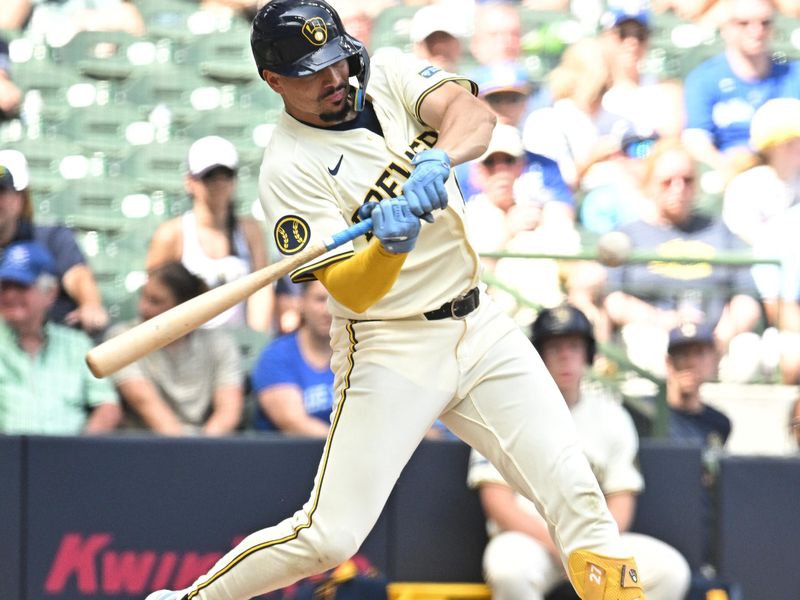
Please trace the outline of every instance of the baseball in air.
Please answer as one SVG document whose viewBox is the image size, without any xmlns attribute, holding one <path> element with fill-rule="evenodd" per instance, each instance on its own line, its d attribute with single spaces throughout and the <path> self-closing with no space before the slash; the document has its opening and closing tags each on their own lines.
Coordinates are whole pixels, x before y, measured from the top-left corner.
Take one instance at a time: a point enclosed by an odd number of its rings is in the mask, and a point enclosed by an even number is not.
<svg viewBox="0 0 800 600">
<path fill-rule="evenodd" d="M 628 235 L 622 232 L 617 231 L 613 231 L 604 234 L 600 237 L 597 243 L 597 256 L 599 261 L 606 266 L 615 267 L 624 264 L 630 255 L 632 247 L 631 241 Z"/>
</svg>

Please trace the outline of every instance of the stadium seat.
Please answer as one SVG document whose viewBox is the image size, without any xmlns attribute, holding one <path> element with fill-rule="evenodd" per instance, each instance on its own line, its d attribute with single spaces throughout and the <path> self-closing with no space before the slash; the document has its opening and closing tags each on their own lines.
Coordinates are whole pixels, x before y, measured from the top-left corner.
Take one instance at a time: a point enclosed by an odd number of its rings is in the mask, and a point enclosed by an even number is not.
<svg viewBox="0 0 800 600">
<path fill-rule="evenodd" d="M 167 63 L 160 64 L 140 73 L 135 73 L 126 83 L 122 91 L 123 96 L 127 102 L 151 108 L 158 104 L 165 104 L 169 106 L 192 106 L 192 93 L 199 88 L 207 87 L 209 83 L 191 69 L 174 64 Z"/>
<path fill-rule="evenodd" d="M 136 181 L 139 189 L 148 193 L 161 192 L 167 197 L 180 196 L 185 195 L 184 188 L 184 179 L 186 172 L 186 158 L 192 139 L 178 139 L 162 143 L 155 143 L 135 148 L 129 157 L 120 164 L 120 170 L 123 175 Z M 173 213 L 168 208 L 165 213 Z"/>
<path fill-rule="evenodd" d="M 386 8 L 380 12 L 374 20 L 371 42 L 372 51 L 385 47 L 399 48 L 406 52 L 411 52 L 410 28 L 413 17 L 420 6 L 412 6 L 399 5 Z"/>
<path fill-rule="evenodd" d="M 56 210 L 68 226 L 90 230 L 94 229 L 115 232 L 129 231 L 138 226 L 153 227 L 163 219 L 163 215 L 157 214 L 153 209 L 153 203 L 149 195 L 143 193 L 135 181 L 119 177 L 113 178 L 92 177 L 70 182 L 55 198 Z"/>
<path fill-rule="evenodd" d="M 144 116 L 140 108 L 131 104 L 116 103 L 112 106 L 107 106 L 100 108 L 93 106 L 72 109 L 69 113 L 63 125 L 63 132 L 69 137 L 77 142 L 86 153 L 102 152 L 117 158 L 123 158 L 129 151 L 127 140 L 128 128 L 132 123 L 144 121 Z"/>
</svg>

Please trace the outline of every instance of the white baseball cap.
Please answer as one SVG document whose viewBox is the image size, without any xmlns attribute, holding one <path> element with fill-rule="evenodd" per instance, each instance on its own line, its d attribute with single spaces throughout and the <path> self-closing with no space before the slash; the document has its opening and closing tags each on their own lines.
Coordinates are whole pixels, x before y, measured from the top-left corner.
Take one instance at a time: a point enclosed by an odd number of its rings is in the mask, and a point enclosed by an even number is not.
<svg viewBox="0 0 800 600">
<path fill-rule="evenodd" d="M 187 160 L 189 173 L 194 177 L 201 177 L 206 173 L 214 168 L 222 166 L 234 171 L 238 170 L 239 159 L 237 150 L 231 142 L 219 136 L 212 135 L 198 139 L 190 147 Z"/>
<path fill-rule="evenodd" d="M 14 189 L 19 192 L 28 188 L 30 179 L 28 165 L 26 158 L 20 151 L 11 149 L 0 150 L 0 166 L 4 167 L 11 173 L 14 184 Z"/>
<path fill-rule="evenodd" d="M 414 15 L 412 19 L 409 31 L 410 39 L 412 43 L 416 43 L 421 42 L 435 32 L 440 31 L 457 38 L 462 38 L 466 36 L 465 29 L 455 16 L 443 6 L 434 4 L 430 4 L 419 9 Z"/>
<path fill-rule="evenodd" d="M 477 161 L 482 162 L 494 153 L 503 153 L 518 158 L 524 155 L 524 148 L 520 132 L 516 127 L 506 124 L 497 124 L 494 129 L 486 152 Z"/>
</svg>

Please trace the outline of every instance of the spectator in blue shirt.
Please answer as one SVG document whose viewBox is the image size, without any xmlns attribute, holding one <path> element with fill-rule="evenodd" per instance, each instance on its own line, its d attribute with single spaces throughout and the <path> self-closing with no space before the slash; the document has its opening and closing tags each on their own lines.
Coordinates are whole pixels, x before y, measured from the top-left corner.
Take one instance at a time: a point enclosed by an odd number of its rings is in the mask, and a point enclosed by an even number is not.
<svg viewBox="0 0 800 600">
<path fill-rule="evenodd" d="M 800 63 L 779 61 L 772 56 L 771 43 L 774 29 L 775 9 L 771 0 L 726 0 L 720 32 L 725 44 L 725 51 L 701 64 L 687 75 L 684 88 L 687 116 L 687 127 L 684 133 L 684 140 L 694 157 L 729 178 L 742 159 L 742 154 L 748 156 L 749 125 L 755 111 L 768 100 L 781 97 L 800 97 Z"/>
<path fill-rule="evenodd" d="M 327 309 L 328 292 L 319 281 L 304 283 L 299 305 L 301 324 L 297 330 L 276 339 L 263 350 L 251 375 L 253 390 L 257 393 L 258 405 L 254 428 L 258 430 L 276 431 L 315 437 L 326 437 L 330 424 L 329 419 L 333 402 L 333 374 L 330 367 L 331 351 L 329 330 L 331 323 L 331 317 Z"/>
</svg>

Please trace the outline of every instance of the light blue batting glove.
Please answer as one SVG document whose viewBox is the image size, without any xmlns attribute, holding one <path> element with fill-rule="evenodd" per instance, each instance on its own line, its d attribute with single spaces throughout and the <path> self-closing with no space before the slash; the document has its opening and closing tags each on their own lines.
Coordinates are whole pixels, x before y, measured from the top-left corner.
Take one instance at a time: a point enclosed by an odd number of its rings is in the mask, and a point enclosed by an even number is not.
<svg viewBox="0 0 800 600">
<path fill-rule="evenodd" d="M 403 188 L 403 195 L 408 203 L 411 212 L 418 217 L 425 218 L 429 223 L 434 221 L 430 214 L 433 210 L 447 208 L 448 198 L 444 183 L 450 175 L 450 159 L 446 152 L 436 149 L 429 149 L 417 153 L 411 161 L 415 168 Z"/>
<path fill-rule="evenodd" d="M 373 208 L 371 215 L 373 222 L 373 233 L 380 241 L 382 246 L 388 251 L 396 254 L 409 252 L 414 248 L 420 229 L 419 218 L 411 213 L 409 205 L 401 195 L 400 197 L 382 200 Z"/>
</svg>

